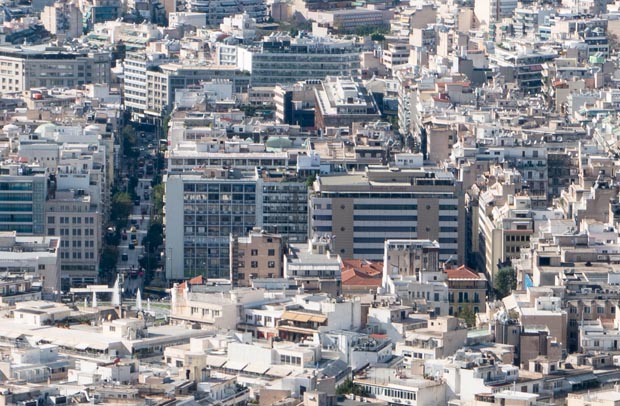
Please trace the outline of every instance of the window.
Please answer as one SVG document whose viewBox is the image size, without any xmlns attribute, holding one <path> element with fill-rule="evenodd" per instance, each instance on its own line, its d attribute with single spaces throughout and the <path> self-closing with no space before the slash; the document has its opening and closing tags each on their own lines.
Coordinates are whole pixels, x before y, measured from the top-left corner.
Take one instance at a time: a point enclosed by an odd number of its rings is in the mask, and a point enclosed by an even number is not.
<svg viewBox="0 0 620 406">
<path fill-rule="evenodd" d="M 268 252 L 268 256 L 274 256 L 275 254 L 275 249 L 269 249 Z"/>
<path fill-rule="evenodd" d="M 51 216 L 49 216 L 48 219 L 48 224 L 55 224 L 55 217 Z"/>
<path fill-rule="evenodd" d="M 258 262 L 256 261 L 251 261 L 251 268 L 258 268 Z"/>
<path fill-rule="evenodd" d="M 39 264 L 38 266 L 38 270 L 45 270 L 45 264 Z"/>
<path fill-rule="evenodd" d="M 252 249 L 251 252 L 251 256 L 258 256 L 258 250 L 256 249 Z"/>
<path fill-rule="evenodd" d="M 275 261 L 268 261 L 268 268 L 275 268 Z"/>
<path fill-rule="evenodd" d="M 601 306 L 597 307 L 597 314 L 603 314 L 605 310 L 604 307 L 599 307 Z"/>
</svg>

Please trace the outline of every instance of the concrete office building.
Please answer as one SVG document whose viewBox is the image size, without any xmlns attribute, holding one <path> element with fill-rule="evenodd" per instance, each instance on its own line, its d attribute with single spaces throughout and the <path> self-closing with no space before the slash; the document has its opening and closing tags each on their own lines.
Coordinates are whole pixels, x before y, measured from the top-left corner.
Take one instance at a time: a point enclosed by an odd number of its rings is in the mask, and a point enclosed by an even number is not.
<svg viewBox="0 0 620 406">
<path fill-rule="evenodd" d="M 3 46 L 0 50 L 0 90 L 4 92 L 20 92 L 35 87 L 67 87 L 71 88 L 89 83 L 111 83 L 110 69 L 111 55 L 106 52 L 96 52 L 87 50 L 75 51 L 60 47 L 36 46 L 16 48 Z"/>
<path fill-rule="evenodd" d="M 250 77 L 233 66 L 210 65 L 203 62 L 187 61 L 184 63 L 168 63 L 160 65 L 157 69 L 146 71 L 146 86 L 147 103 L 145 113 L 150 116 L 155 117 L 160 117 L 163 112 L 172 108 L 175 96 L 176 89 L 184 89 L 191 85 L 199 85 L 201 82 L 216 79 L 225 79 L 230 80 L 233 84 L 234 92 L 239 93 L 244 92 L 250 83 Z"/>
<path fill-rule="evenodd" d="M 54 197 L 46 202 L 46 232 L 48 236 L 61 236 L 60 267 L 63 291 L 71 287 L 83 286 L 95 284 L 97 279 L 100 255 L 100 247 L 102 231 L 101 226 L 101 219 L 96 202 L 91 201 L 91 196 L 85 195 L 83 190 L 56 191 Z"/>
<path fill-rule="evenodd" d="M 335 252 L 344 258 L 373 259 L 379 260 L 383 258 L 385 239 L 426 239 L 439 241 L 440 247 L 439 259 L 444 261 L 450 258 L 462 262 L 464 253 L 463 244 L 457 244 L 464 234 L 464 216 L 461 185 L 450 172 L 421 168 L 413 169 L 379 166 L 369 166 L 364 173 L 354 173 L 323 176 L 317 179 L 310 197 L 310 223 L 312 235 L 330 234 L 337 237 L 334 242 Z"/>
<path fill-rule="evenodd" d="M 261 227 L 270 233 L 278 233 L 282 230 L 282 237 L 294 241 L 305 241 L 304 232 L 307 222 L 307 194 L 299 192 L 300 183 L 294 182 L 290 183 L 270 180 L 257 171 L 247 172 L 217 168 L 209 168 L 201 172 L 169 173 L 165 179 L 166 187 L 165 221 L 166 225 L 166 274 L 168 279 L 178 280 L 201 275 L 211 278 L 230 279 L 230 236 L 237 237 L 244 236 L 255 227 Z"/>
<path fill-rule="evenodd" d="M 37 234 L 41 235 L 45 233 L 45 202 L 47 198 L 47 177 L 45 169 L 37 166 L 29 166 L 17 164 L 1 164 L 0 169 L 0 231 L 13 231 L 23 234 Z"/>
<path fill-rule="evenodd" d="M 166 229 L 166 277 L 170 280 L 177 280 L 202 275 L 211 278 L 230 279 L 230 262 L 229 243 L 230 235 L 244 235 L 256 225 L 257 212 L 261 211 L 261 200 L 256 197 L 261 189 L 257 185 L 255 174 L 219 169 L 197 173 L 169 174 L 165 177 L 166 192 L 165 217 Z"/>
<path fill-rule="evenodd" d="M 360 68 L 360 50 L 357 44 L 352 40 L 339 40 L 331 38 L 314 37 L 292 38 L 286 35 L 273 35 L 265 38 L 258 46 L 247 47 L 237 46 L 236 63 L 238 68 L 251 74 L 252 86 L 274 86 L 278 84 L 294 83 L 311 79 L 322 79 L 328 76 L 359 77 L 361 73 Z"/>
<path fill-rule="evenodd" d="M 207 25 L 213 26 L 222 23 L 225 17 L 237 14 L 242 10 L 258 22 L 265 22 L 269 17 L 269 11 L 265 2 L 261 0 L 235 0 L 231 1 L 215 0 L 187 0 L 186 3 L 187 10 L 191 12 L 205 13 Z"/>
<path fill-rule="evenodd" d="M 352 127 L 353 123 L 375 122 L 381 119 L 381 114 L 374 98 L 360 82 L 355 81 L 351 78 L 335 77 L 326 77 L 322 84 L 314 89 L 315 97 L 315 127 L 321 129 L 328 127 Z"/>
</svg>

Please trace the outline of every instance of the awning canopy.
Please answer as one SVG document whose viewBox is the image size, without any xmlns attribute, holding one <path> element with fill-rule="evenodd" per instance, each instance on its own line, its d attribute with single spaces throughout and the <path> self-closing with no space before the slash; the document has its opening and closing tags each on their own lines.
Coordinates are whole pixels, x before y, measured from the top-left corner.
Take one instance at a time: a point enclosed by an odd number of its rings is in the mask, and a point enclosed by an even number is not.
<svg viewBox="0 0 620 406">
<path fill-rule="evenodd" d="M 588 373 L 586 374 L 580 375 L 572 377 L 568 377 L 567 380 L 571 385 L 576 385 L 586 383 L 584 382 L 595 381 L 599 379 L 592 373 Z"/>
<path fill-rule="evenodd" d="M 283 320 L 288 320 L 300 322 L 312 322 L 323 323 L 327 321 L 327 316 L 319 314 L 313 314 L 302 312 L 289 311 L 285 311 L 280 318 Z"/>
<path fill-rule="evenodd" d="M 259 374 L 261 375 L 266 373 L 271 367 L 270 365 L 260 364 L 251 363 L 242 371 L 246 372 Z"/>
<path fill-rule="evenodd" d="M 240 371 L 244 369 L 248 364 L 247 362 L 243 361 L 228 361 L 223 367 L 223 368 L 233 370 Z"/>
<path fill-rule="evenodd" d="M 225 357 L 219 356 L 207 355 L 206 365 L 217 368 L 222 367 L 226 362 L 227 361 Z"/>
<path fill-rule="evenodd" d="M 317 331 L 317 330 L 292 326 L 288 326 L 284 325 L 285 326 L 280 326 L 277 328 L 281 331 L 287 331 L 289 332 L 303 334 L 308 335 L 312 335 L 318 332 Z"/>
<path fill-rule="evenodd" d="M 282 365 L 274 365 L 276 366 L 272 366 L 267 372 L 266 375 L 272 376 L 280 378 L 286 377 L 292 373 L 294 369 L 290 367 Z"/>
</svg>

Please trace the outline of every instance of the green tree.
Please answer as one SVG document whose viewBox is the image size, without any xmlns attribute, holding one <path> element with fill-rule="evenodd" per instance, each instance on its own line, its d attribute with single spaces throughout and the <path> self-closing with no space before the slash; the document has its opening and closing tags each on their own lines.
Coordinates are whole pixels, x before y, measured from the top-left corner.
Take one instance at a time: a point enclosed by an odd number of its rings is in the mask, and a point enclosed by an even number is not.
<svg viewBox="0 0 620 406">
<path fill-rule="evenodd" d="M 476 316 L 471 307 L 469 306 L 465 306 L 457 315 L 457 317 L 463 319 L 466 323 L 468 327 L 475 327 L 476 323 Z"/>
<path fill-rule="evenodd" d="M 137 157 L 139 153 L 137 149 L 138 140 L 135 129 L 132 125 L 127 125 L 122 128 L 121 135 L 124 155 L 128 157 Z"/>
<path fill-rule="evenodd" d="M 336 388 L 336 394 L 341 395 L 349 394 L 353 394 L 359 396 L 368 397 L 369 395 L 368 391 L 361 386 L 355 383 L 348 377 L 341 385 Z"/>
<path fill-rule="evenodd" d="M 305 182 L 306 187 L 311 188 L 312 188 L 314 183 L 316 179 L 316 174 L 311 174 L 313 175 L 308 176 Z"/>
<path fill-rule="evenodd" d="M 371 34 L 371 40 L 374 41 L 380 42 L 385 40 L 385 36 L 384 34 L 375 32 L 376 33 Z"/>
<path fill-rule="evenodd" d="M 493 279 L 493 285 L 496 297 L 501 299 L 509 295 L 516 287 L 516 273 L 514 269 L 510 266 L 502 266 L 500 265 L 499 269 L 495 275 Z"/>
<path fill-rule="evenodd" d="M 163 202 L 165 191 L 165 185 L 161 183 L 153 187 L 152 192 L 153 209 L 155 214 L 162 218 L 163 212 L 164 202 Z"/>
<path fill-rule="evenodd" d="M 117 227 L 125 224 L 132 210 L 132 202 L 131 195 L 127 193 L 123 192 L 119 192 L 114 194 L 112 198 L 111 211 L 111 218 L 117 223 Z"/>
<path fill-rule="evenodd" d="M 151 223 L 146 235 L 143 239 L 142 244 L 147 248 L 148 252 L 152 253 L 156 252 L 157 248 L 163 244 L 163 225 L 160 221 L 156 221 Z"/>
<path fill-rule="evenodd" d="M 112 270 L 116 267 L 119 252 L 117 247 L 112 245 L 106 245 L 103 249 L 101 254 L 100 261 L 100 268 L 105 272 Z"/>
</svg>

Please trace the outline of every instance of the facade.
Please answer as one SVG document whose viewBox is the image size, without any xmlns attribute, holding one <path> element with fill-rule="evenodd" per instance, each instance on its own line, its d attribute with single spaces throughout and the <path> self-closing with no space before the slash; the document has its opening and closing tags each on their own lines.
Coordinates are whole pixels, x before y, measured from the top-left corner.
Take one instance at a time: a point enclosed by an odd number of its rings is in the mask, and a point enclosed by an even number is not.
<svg viewBox="0 0 620 406">
<path fill-rule="evenodd" d="M 74 3 L 58 2 L 51 6 L 46 6 L 41 13 L 41 20 L 46 30 L 58 37 L 63 37 L 69 39 L 80 37 L 83 33 L 83 27 L 82 14 L 79 8 Z"/>
<path fill-rule="evenodd" d="M 273 86 L 277 84 L 284 84 L 313 79 L 322 79 L 328 76 L 359 77 L 361 73 L 360 68 L 360 52 L 358 47 L 352 40 L 339 40 L 328 38 L 317 38 L 313 37 L 299 38 L 293 38 L 283 35 L 273 35 L 264 39 L 258 46 L 248 47 L 237 47 L 236 62 L 238 68 L 251 74 L 251 81 L 253 86 Z"/>
<path fill-rule="evenodd" d="M 223 22 L 224 18 L 237 14 L 242 10 L 258 22 L 265 22 L 269 16 L 269 11 L 266 4 L 260 0 L 236 0 L 232 1 L 212 0 L 186 0 L 187 11 L 206 14 L 207 25 L 210 26 L 218 25 Z"/>
<path fill-rule="evenodd" d="M 318 178 L 314 185 L 314 190 L 310 197 L 310 219 L 311 235 L 332 235 L 337 237 L 334 241 L 334 252 L 345 258 L 382 260 L 384 251 L 384 241 L 390 239 L 426 239 L 439 241 L 440 247 L 439 259 L 444 261 L 450 258 L 460 261 L 463 256 L 463 246 L 457 242 L 464 233 L 464 217 L 460 185 L 451 173 L 436 170 L 399 168 L 379 166 L 369 166 L 364 173 L 337 174 Z"/>
<path fill-rule="evenodd" d="M 451 268 L 446 270 L 450 304 L 449 315 L 459 315 L 467 306 L 474 314 L 486 312 L 486 303 L 487 281 L 483 274 L 477 273 L 463 265 L 457 268 Z"/>
<path fill-rule="evenodd" d="M 171 110 L 174 102 L 176 89 L 184 89 L 191 85 L 197 85 L 204 81 L 216 79 L 225 79 L 230 80 L 233 84 L 235 92 L 241 93 L 246 89 L 250 83 L 250 77 L 240 71 L 233 66 L 209 65 L 199 61 L 199 63 L 186 61 L 185 63 L 168 63 L 160 65 L 155 69 L 147 70 L 146 75 L 146 93 L 147 97 L 146 114 L 156 117 L 159 117 L 163 112 Z"/>
<path fill-rule="evenodd" d="M 47 189 L 48 179 L 45 169 L 40 167 L 12 164 L 0 165 L 0 231 L 4 232 L 15 231 L 21 234 L 34 234 L 43 235 L 45 231 L 45 204 L 47 197 Z"/>
<path fill-rule="evenodd" d="M 281 235 L 269 234 L 259 229 L 254 229 L 245 236 L 241 237 L 231 237 L 230 246 L 230 265 L 231 269 L 230 273 L 233 285 L 243 287 L 251 286 L 252 279 L 259 278 L 280 278 L 282 274 L 283 241 Z"/>
<path fill-rule="evenodd" d="M 166 189 L 166 267 L 167 279 L 176 280 L 203 275 L 209 278 L 217 278 L 230 279 L 230 262 L 229 241 L 230 235 L 243 236 L 257 225 L 257 212 L 261 212 L 261 190 L 254 175 L 220 170 L 215 173 L 196 173 L 168 174 L 165 179 Z"/>
<path fill-rule="evenodd" d="M 46 225 L 45 229 L 48 236 L 61 236 L 60 268 L 63 290 L 73 287 L 92 285 L 97 281 L 100 255 L 102 230 L 100 213 L 96 204 L 91 201 L 91 196 L 84 195 L 82 191 L 56 191 L 54 198 L 46 201 Z"/>
<path fill-rule="evenodd" d="M 273 176 L 261 169 L 253 172 L 244 172 L 236 170 L 208 169 L 202 172 L 169 173 L 166 179 L 166 242 L 168 278 L 180 279 L 202 275 L 212 278 L 231 279 L 229 241 L 231 234 L 233 238 L 244 236 L 256 226 L 271 234 L 277 234 L 289 242 L 304 242 L 307 237 L 307 191 L 304 183 Z M 270 273 L 281 275 L 276 270 Z"/>
<path fill-rule="evenodd" d="M 33 47 L 20 48 L 0 47 L 0 65 L 7 68 L 0 71 L 1 90 L 7 92 L 21 92 L 36 87 L 67 87 L 71 88 L 90 83 L 110 83 L 111 79 L 110 72 L 111 57 L 109 53 L 83 51 L 79 52 L 69 51 L 63 48 L 47 47 Z"/>
</svg>

